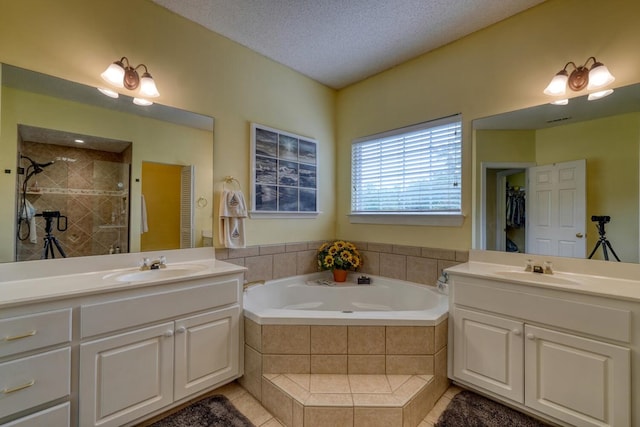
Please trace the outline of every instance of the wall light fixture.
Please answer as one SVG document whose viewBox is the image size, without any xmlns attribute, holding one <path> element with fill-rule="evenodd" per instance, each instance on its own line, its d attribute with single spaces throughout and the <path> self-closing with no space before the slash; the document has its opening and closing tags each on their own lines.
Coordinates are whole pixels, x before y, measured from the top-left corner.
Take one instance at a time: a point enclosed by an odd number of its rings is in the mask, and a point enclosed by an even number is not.
<svg viewBox="0 0 640 427">
<path fill-rule="evenodd" d="M 553 78 L 547 87 L 545 88 L 544 93 L 551 96 L 562 96 L 566 94 L 567 87 L 573 91 L 580 91 L 586 88 L 589 91 L 597 91 L 590 94 L 588 99 L 591 100 L 599 99 L 612 93 L 613 89 L 601 90 L 613 82 L 615 78 L 609 71 L 605 65 L 597 61 L 595 57 L 590 57 L 585 61 L 584 65 L 578 66 L 572 61 L 568 62 Z M 590 61 L 593 61 L 592 67 L 586 68 Z M 569 74 L 567 70 L 571 66 L 574 70 Z M 555 100 L 554 103 L 559 104 Z"/>
<path fill-rule="evenodd" d="M 157 89 L 156 85 L 145 64 L 140 64 L 135 67 L 131 66 L 127 57 L 122 57 L 121 59 L 110 64 L 106 70 L 100 75 L 105 81 L 118 88 L 124 88 L 133 91 L 138 90 L 138 95 L 133 102 L 140 105 L 150 105 L 153 103 L 145 98 L 154 98 L 160 95 Z M 111 97 L 117 97 L 117 92 L 103 88 L 97 88 L 104 94 Z M 144 73 L 140 76 L 138 72 L 139 68 L 144 68 Z M 140 100 L 136 103 L 135 100 Z"/>
</svg>

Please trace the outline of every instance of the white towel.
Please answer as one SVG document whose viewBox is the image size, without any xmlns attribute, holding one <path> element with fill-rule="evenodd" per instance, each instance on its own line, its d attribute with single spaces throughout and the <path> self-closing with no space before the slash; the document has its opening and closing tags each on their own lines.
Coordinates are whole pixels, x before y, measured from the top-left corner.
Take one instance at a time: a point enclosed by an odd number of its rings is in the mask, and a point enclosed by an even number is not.
<svg viewBox="0 0 640 427">
<path fill-rule="evenodd" d="M 219 233 L 220 243 L 227 248 L 244 248 L 246 244 L 245 237 L 244 222 L 247 215 L 246 205 L 243 193 L 241 191 L 223 190 L 220 197 L 219 214 Z"/>
<path fill-rule="evenodd" d="M 148 227 L 146 203 L 144 195 L 141 195 L 141 234 L 142 234 L 149 231 Z"/>
<path fill-rule="evenodd" d="M 27 219 L 29 228 L 29 241 L 32 243 L 37 243 L 37 231 L 35 213 L 36 215 L 36 210 L 32 204 L 28 200 L 24 200 L 24 205 L 22 213 L 21 211 L 21 216 L 23 219 Z"/>
</svg>

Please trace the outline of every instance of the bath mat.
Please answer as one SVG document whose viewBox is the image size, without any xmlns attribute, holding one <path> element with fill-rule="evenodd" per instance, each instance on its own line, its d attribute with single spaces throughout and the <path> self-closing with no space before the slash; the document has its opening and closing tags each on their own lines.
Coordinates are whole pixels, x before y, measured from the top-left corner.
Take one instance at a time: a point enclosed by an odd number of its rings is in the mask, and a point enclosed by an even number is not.
<svg viewBox="0 0 640 427">
<path fill-rule="evenodd" d="M 547 427 L 549 425 L 522 413 L 472 392 L 466 390 L 457 394 L 452 400 L 439 418 L 434 427 L 503 427 L 507 426 L 512 427 Z"/>
<path fill-rule="evenodd" d="M 256 427 L 244 415 L 239 412 L 225 396 L 221 395 L 215 395 L 196 402 L 169 416 L 151 425 L 150 427 Z"/>
</svg>

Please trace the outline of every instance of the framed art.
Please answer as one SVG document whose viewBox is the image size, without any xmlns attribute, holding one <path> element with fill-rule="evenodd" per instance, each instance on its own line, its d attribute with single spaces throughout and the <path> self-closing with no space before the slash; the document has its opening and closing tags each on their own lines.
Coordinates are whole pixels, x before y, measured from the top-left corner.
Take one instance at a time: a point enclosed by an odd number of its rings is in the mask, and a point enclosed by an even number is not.
<svg viewBox="0 0 640 427">
<path fill-rule="evenodd" d="M 318 215 L 318 164 L 317 141 L 311 138 L 298 135 L 254 123 L 251 123 L 251 150 L 252 154 L 251 175 L 251 197 L 252 201 L 251 216 L 286 216 L 290 217 Z"/>
</svg>

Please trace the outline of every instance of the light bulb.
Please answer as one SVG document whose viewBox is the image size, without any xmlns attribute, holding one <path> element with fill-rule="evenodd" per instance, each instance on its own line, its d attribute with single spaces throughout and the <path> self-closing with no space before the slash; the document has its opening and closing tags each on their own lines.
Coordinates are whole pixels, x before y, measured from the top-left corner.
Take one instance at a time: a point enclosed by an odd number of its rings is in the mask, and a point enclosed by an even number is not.
<svg viewBox="0 0 640 427">
<path fill-rule="evenodd" d="M 140 82 L 140 94 L 145 97 L 150 97 L 152 98 L 157 97 L 160 95 L 153 79 L 149 73 L 145 72 L 142 76 Z"/>
<path fill-rule="evenodd" d="M 568 73 L 564 70 L 562 70 L 556 74 L 551 81 L 547 87 L 545 88 L 544 93 L 551 96 L 558 96 L 566 94 L 566 89 L 568 78 Z"/>
<path fill-rule="evenodd" d="M 153 104 L 154 103 L 150 101 L 142 98 L 137 98 L 137 97 L 133 99 L 133 103 L 140 106 L 149 106 Z"/>
<path fill-rule="evenodd" d="M 124 86 L 123 82 L 125 74 L 125 70 L 123 65 L 121 61 L 116 61 L 108 66 L 108 67 L 100 76 L 107 82 L 117 87 L 121 88 L 125 87 Z"/>
</svg>

